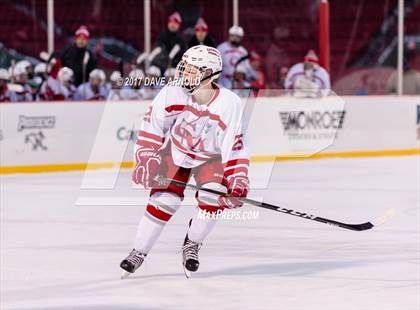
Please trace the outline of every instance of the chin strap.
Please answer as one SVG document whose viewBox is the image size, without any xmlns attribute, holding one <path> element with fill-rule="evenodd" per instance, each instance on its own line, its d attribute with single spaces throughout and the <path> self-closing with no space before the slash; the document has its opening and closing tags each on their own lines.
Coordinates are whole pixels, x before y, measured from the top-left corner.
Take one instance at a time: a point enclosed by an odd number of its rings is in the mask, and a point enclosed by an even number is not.
<svg viewBox="0 0 420 310">
<path fill-rule="evenodd" d="M 200 85 L 203 81 L 205 81 L 221 73 L 222 72 L 221 70 L 216 72 L 215 72 L 204 78 L 200 81 Z M 189 89 L 184 86 L 184 87 L 188 92 L 189 94 L 193 94 L 194 91 L 198 89 L 198 87 L 191 89 Z"/>
<path fill-rule="evenodd" d="M 214 73 L 213 73 L 210 75 L 204 78 L 200 81 L 200 83 L 212 77 L 221 73 L 223 71 L 219 70 L 221 71 L 218 71 Z"/>
</svg>

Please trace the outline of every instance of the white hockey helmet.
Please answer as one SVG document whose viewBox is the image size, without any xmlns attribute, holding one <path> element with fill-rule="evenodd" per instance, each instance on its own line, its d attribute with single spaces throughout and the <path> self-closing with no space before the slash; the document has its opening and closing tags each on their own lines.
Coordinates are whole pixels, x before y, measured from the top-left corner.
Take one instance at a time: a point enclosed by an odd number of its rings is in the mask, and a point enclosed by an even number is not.
<svg viewBox="0 0 420 310">
<path fill-rule="evenodd" d="M 245 36 L 244 35 L 244 31 L 242 27 L 240 26 L 235 25 L 230 28 L 228 33 L 229 35 L 233 35 L 241 37 Z"/>
<path fill-rule="evenodd" d="M 27 71 L 25 67 L 22 65 L 17 65 L 13 67 L 11 67 L 12 76 L 16 78 L 17 77 L 23 75 L 27 75 Z"/>
<path fill-rule="evenodd" d="M 208 80 L 210 82 L 218 78 L 222 70 L 222 60 L 220 52 L 215 48 L 204 45 L 198 45 L 188 49 L 183 55 L 181 60 L 176 67 L 176 80 L 181 83 L 182 87 L 192 94 L 199 86 L 203 81 Z M 184 77 L 184 74 L 186 67 L 193 68 L 198 72 L 192 74 L 196 74 L 193 81 L 189 80 Z M 191 75 L 193 72 L 187 72 Z"/>
<path fill-rule="evenodd" d="M 247 69 L 245 64 L 244 63 L 240 63 L 240 64 L 236 66 L 235 71 L 236 73 L 240 73 L 245 74 L 247 73 Z"/>
<path fill-rule="evenodd" d="M 118 70 L 114 71 L 111 74 L 109 79 L 111 80 L 109 81 L 115 82 L 121 79 L 122 77 L 121 73 L 119 72 L 121 71 L 116 71 Z"/>
<path fill-rule="evenodd" d="M 47 71 L 47 64 L 43 62 L 41 62 L 37 64 L 34 69 L 34 73 L 37 74 L 45 74 Z"/>
<path fill-rule="evenodd" d="M 174 68 L 169 68 L 165 70 L 164 75 L 166 78 L 173 77 L 174 77 L 176 73 L 176 69 Z"/>
<path fill-rule="evenodd" d="M 66 83 L 70 83 L 68 82 L 72 81 L 74 75 L 73 70 L 67 67 L 63 67 L 58 71 L 57 78 L 60 82 L 61 83 L 65 84 Z"/>
<path fill-rule="evenodd" d="M 4 80 L 8 81 L 10 79 L 10 75 L 7 69 L 1 68 L 0 69 L 0 80 Z"/>
<path fill-rule="evenodd" d="M 156 76 L 160 77 L 161 75 L 161 69 L 158 67 L 153 65 L 151 66 L 147 69 L 147 74 L 152 76 Z"/>
<path fill-rule="evenodd" d="M 129 74 L 129 77 L 137 79 L 143 79 L 145 76 L 144 71 L 141 69 L 136 68 L 136 69 L 131 70 Z"/>
<path fill-rule="evenodd" d="M 89 77 L 91 79 L 97 79 L 102 81 L 105 82 L 106 77 L 105 72 L 101 69 L 95 69 L 90 72 Z"/>
<path fill-rule="evenodd" d="M 27 60 L 22 60 L 16 63 L 16 67 L 20 67 L 25 68 L 26 71 L 28 67 L 32 67 L 32 64 Z"/>
</svg>

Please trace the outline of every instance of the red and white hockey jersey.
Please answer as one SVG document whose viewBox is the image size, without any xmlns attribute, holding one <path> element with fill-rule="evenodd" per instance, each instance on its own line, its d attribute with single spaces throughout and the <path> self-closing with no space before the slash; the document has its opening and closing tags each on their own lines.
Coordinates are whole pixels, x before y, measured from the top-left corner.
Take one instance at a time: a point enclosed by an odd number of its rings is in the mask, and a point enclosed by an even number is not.
<svg viewBox="0 0 420 310">
<path fill-rule="evenodd" d="M 306 76 L 304 69 L 304 63 L 298 63 L 291 67 L 289 71 L 285 80 L 285 88 L 287 89 L 307 91 L 307 92 L 317 94 L 324 96 L 328 95 L 331 87 L 330 81 L 330 77 L 328 73 L 325 69 L 318 65 L 310 76 Z"/>
<path fill-rule="evenodd" d="M 50 101 L 57 101 L 72 100 L 76 90 L 75 86 L 71 85 L 68 87 L 62 84 L 56 79 L 50 76 L 47 80 L 43 82 L 40 89 L 40 93 L 39 97 L 43 100 Z"/>
<path fill-rule="evenodd" d="M 220 79 L 220 84 L 225 87 L 231 89 L 232 85 L 233 77 L 236 65 L 240 59 L 248 54 L 246 49 L 242 46 L 235 46 L 228 42 L 224 42 L 217 47 L 221 54 L 222 55 L 223 69 Z"/>
<path fill-rule="evenodd" d="M 194 102 L 192 96 L 186 94 L 181 87 L 168 85 L 163 88 L 155 98 L 145 116 L 136 144 L 136 148 L 147 148 L 160 149 L 166 141 L 170 140 L 171 150 L 174 163 L 179 167 L 190 168 L 196 167 L 215 157 L 220 157 L 223 164 L 225 177 L 233 176 L 238 174 L 247 175 L 249 163 L 249 151 L 245 134 L 244 104 L 238 96 L 231 91 L 213 84 L 216 89 L 216 93 L 210 102 L 205 105 Z"/>
</svg>

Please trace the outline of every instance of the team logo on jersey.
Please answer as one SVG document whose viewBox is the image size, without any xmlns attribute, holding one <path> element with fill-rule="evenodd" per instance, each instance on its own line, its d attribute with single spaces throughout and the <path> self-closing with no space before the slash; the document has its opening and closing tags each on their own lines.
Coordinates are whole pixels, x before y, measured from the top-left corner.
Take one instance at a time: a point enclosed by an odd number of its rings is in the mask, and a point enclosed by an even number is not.
<svg viewBox="0 0 420 310">
<path fill-rule="evenodd" d="M 197 132 L 197 122 L 198 118 L 190 122 L 189 122 L 184 118 L 180 124 L 176 125 L 174 129 L 174 133 L 180 138 L 179 142 L 183 145 L 188 147 L 190 150 L 199 151 L 204 151 L 204 143 L 205 139 L 200 136 L 202 132 Z M 207 126 L 202 130 L 205 131 Z"/>
<path fill-rule="evenodd" d="M 150 123 L 151 119 L 152 110 L 152 106 L 149 106 L 149 107 L 145 114 L 143 119 L 144 121 L 145 122 Z"/>
<path fill-rule="evenodd" d="M 233 151 L 237 151 L 242 150 L 244 146 L 243 141 L 243 134 L 240 134 L 235 136 L 234 144 L 232 148 Z"/>
</svg>

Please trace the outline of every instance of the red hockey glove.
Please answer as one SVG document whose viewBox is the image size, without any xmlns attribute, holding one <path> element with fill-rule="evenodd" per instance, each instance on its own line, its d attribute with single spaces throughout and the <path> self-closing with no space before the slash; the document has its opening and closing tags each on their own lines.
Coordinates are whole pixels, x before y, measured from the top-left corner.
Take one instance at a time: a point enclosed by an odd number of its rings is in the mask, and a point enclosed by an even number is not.
<svg viewBox="0 0 420 310">
<path fill-rule="evenodd" d="M 161 157 L 158 152 L 152 149 L 143 149 L 139 148 L 136 153 L 136 166 L 133 172 L 132 177 L 134 183 L 144 186 L 146 189 L 152 187 L 154 182 L 153 178 L 157 175 L 159 166 L 161 163 Z"/>
<path fill-rule="evenodd" d="M 228 209 L 242 207 L 243 203 L 235 198 L 246 198 L 249 190 L 249 181 L 248 177 L 244 176 L 236 176 L 230 178 L 228 182 L 228 197 L 223 196 L 219 197 L 218 202 L 220 206 Z"/>
</svg>

